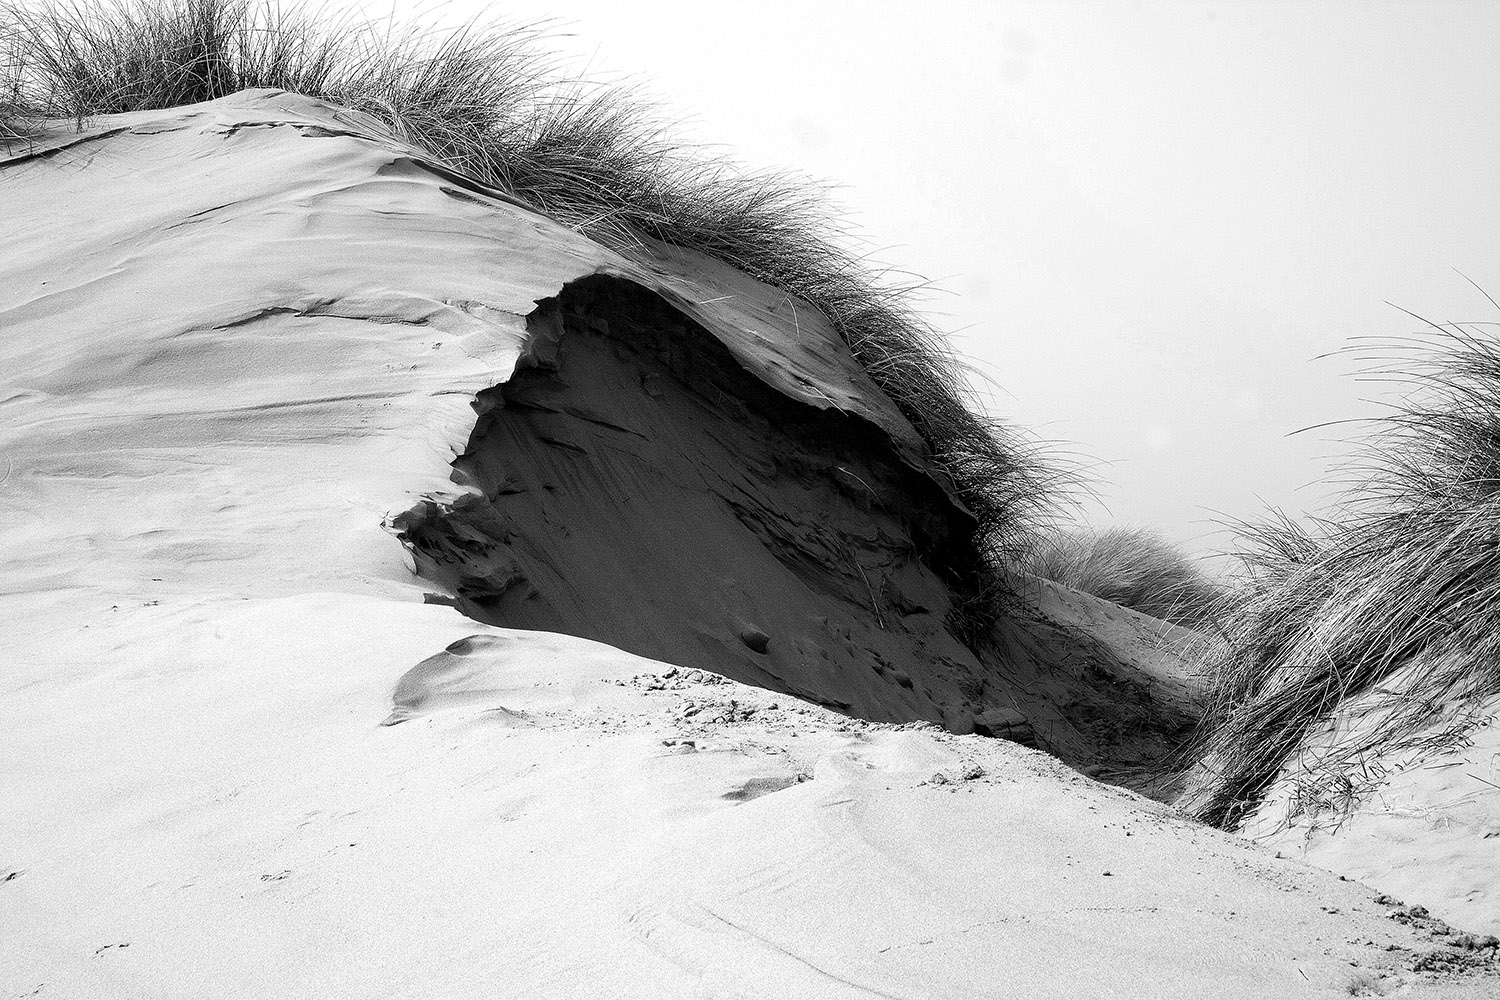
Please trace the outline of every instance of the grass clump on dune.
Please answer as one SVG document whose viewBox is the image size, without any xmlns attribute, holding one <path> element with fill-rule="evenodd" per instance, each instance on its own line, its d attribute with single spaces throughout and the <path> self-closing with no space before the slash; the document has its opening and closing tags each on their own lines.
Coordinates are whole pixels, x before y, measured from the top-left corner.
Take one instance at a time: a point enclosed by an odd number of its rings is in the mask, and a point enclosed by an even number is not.
<svg viewBox="0 0 1500 1000">
<path fill-rule="evenodd" d="M 7 20 L 0 18 L 0 144 L 8 145 L 26 138 L 30 132 L 30 124 L 22 107 L 21 82 L 24 66 L 21 60 L 21 48 L 13 39 L 15 26 Z"/>
<path fill-rule="evenodd" d="M 1500 690 L 1500 342 L 1480 325 L 1432 324 L 1427 334 L 1362 352 L 1373 364 L 1363 374 L 1405 387 L 1391 414 L 1379 421 L 1351 468 L 1355 476 L 1331 516 L 1305 529 L 1281 515 L 1245 528 L 1245 579 L 1220 616 L 1221 642 L 1210 656 L 1216 696 L 1196 746 L 1197 763 L 1181 803 L 1209 822 L 1232 828 L 1260 799 L 1294 753 L 1304 752 L 1292 780 L 1303 802 L 1348 802 L 1377 777 L 1369 768 L 1404 752 L 1452 744 L 1472 722 L 1465 712 Z M 1362 721 L 1335 737 L 1306 745 L 1339 707 L 1358 697 Z"/>
<path fill-rule="evenodd" d="M 443 31 L 341 17 L 320 20 L 246 0 L 59 0 L 0 6 L 0 28 L 16 61 L 10 79 L 29 114 L 79 121 L 99 114 L 165 108 L 219 98 L 247 88 L 278 88 L 326 100 L 375 118 L 388 131 L 450 165 L 627 254 L 647 257 L 650 240 L 703 252 L 809 302 L 828 317 L 868 373 L 917 427 L 981 525 L 980 548 L 1018 553 L 1072 481 L 1022 432 L 980 414 L 957 361 L 938 334 L 909 305 L 914 287 L 891 283 L 844 247 L 846 233 L 815 186 L 777 173 L 748 173 L 721 159 L 698 155 L 675 140 L 651 105 L 618 88 L 586 83 L 563 75 L 539 46 L 543 29 L 478 23 Z"/>
<path fill-rule="evenodd" d="M 1081 528 L 1052 533 L 1019 563 L 1020 570 L 1163 620 L 1193 628 L 1206 626 L 1223 593 L 1192 560 L 1159 533 L 1144 528 L 1113 527 L 1098 531 Z"/>
</svg>

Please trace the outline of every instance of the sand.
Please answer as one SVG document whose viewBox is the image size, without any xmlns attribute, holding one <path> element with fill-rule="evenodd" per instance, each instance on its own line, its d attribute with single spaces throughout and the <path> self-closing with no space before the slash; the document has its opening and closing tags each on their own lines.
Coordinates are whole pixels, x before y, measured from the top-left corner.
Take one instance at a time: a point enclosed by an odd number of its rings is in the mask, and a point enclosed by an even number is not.
<svg viewBox="0 0 1500 1000">
<path fill-rule="evenodd" d="M 1393 746 L 1359 758 L 1344 770 L 1351 782 L 1310 788 L 1308 779 L 1318 774 L 1318 761 L 1377 717 L 1366 712 L 1379 700 L 1370 695 L 1348 700 L 1286 765 L 1265 798 L 1241 826 L 1241 833 L 1267 846 L 1381 888 L 1390 895 L 1423 905 L 1441 918 L 1480 934 L 1500 935 L 1500 737 L 1500 697 L 1474 707 L 1472 718 L 1480 723 L 1457 741 L 1443 738 L 1441 722 L 1411 735 L 1406 747 Z M 1399 674 L 1382 686 L 1398 691 L 1404 686 Z"/>
<path fill-rule="evenodd" d="M 441 585 L 413 574 L 392 520 L 421 502 L 475 495 L 451 465 L 475 431 L 477 394 L 511 378 L 528 343 L 526 318 L 568 283 L 596 272 L 638 283 L 703 328 L 776 393 L 880 427 L 894 460 L 921 472 L 920 442 L 830 340 L 795 338 L 809 320 L 775 317 L 767 290 L 710 306 L 711 290 L 747 280 L 706 269 L 699 291 L 683 273 L 648 272 L 552 222 L 462 183 L 315 101 L 255 91 L 199 108 L 105 119 L 0 161 L 0 210 L 10 237 L 0 249 L 0 513 L 8 530 L 0 577 L 6 723 L 0 736 L 0 995 L 85 997 L 575 996 L 658 997 L 1494 996 L 1493 963 L 1367 887 L 1231 835 L 1205 829 L 1134 793 L 1093 781 L 1039 750 L 917 722 L 872 724 L 687 663 L 665 663 L 584 638 L 483 624 L 423 598 Z M 1150 706 L 1191 703 L 1192 682 L 1154 652 L 1162 633 L 1100 603 L 1054 591 L 1030 596 L 1009 663 L 1049 663 L 1061 691 L 1130 691 Z M 1058 714 L 981 715 L 993 728 L 1077 749 L 1102 735 Z"/>
</svg>

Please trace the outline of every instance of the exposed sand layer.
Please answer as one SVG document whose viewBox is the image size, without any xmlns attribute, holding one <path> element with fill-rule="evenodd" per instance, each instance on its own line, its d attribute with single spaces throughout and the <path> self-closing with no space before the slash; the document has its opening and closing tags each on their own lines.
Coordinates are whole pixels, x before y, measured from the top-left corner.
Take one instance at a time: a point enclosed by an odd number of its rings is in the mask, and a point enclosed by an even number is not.
<svg viewBox="0 0 1500 1000">
<path fill-rule="evenodd" d="M 631 283 L 705 331 L 768 389 L 832 422 L 857 419 L 886 449 L 858 455 L 876 490 L 940 488 L 908 426 L 829 339 L 796 339 L 816 322 L 775 312 L 761 295 L 704 305 L 739 279 L 707 268 L 701 292 L 683 274 L 651 273 L 440 169 L 316 102 L 262 91 L 191 109 L 111 118 L 0 161 L 0 328 L 0 512 L 9 530 L 0 581 L 5 723 L 0 739 L 0 996 L 349 997 L 588 996 L 657 997 L 1494 996 L 1493 949 L 1466 949 L 1365 887 L 1178 818 L 1162 805 L 1092 781 L 1015 742 L 854 720 L 788 696 L 570 636 L 488 627 L 432 602 L 383 523 L 431 497 L 447 508 L 481 492 L 452 479 L 454 456 L 476 432 L 473 400 L 514 377 L 539 304 L 592 273 Z M 1124 758 L 1191 713 L 1191 685 L 1153 655 L 1162 634 L 1100 602 L 1043 588 L 1023 597 L 987 682 L 1020 708 L 983 708 L 974 723 L 1072 755 Z M 950 574 L 941 531 L 930 528 L 920 564 L 889 572 L 900 582 Z M 591 532 L 603 568 L 631 543 L 593 524 L 556 521 L 553 530 Z M 914 534 L 922 518 L 893 497 L 870 511 Z M 877 704 L 921 712 L 917 677 Z M 855 606 L 847 574 L 818 583 L 828 600 Z M 936 608 L 902 642 L 940 642 Z"/>
<path fill-rule="evenodd" d="M 970 724 L 986 671 L 951 631 L 955 590 L 978 588 L 970 519 L 935 480 L 902 460 L 879 428 L 842 412 L 811 407 L 772 390 L 740 366 L 716 339 L 637 285 L 598 275 L 569 285 L 532 315 L 533 339 L 519 372 L 481 398 L 486 408 L 456 468 L 484 494 L 447 513 L 428 506 L 398 521 L 423 573 L 453 587 L 466 614 L 495 624 L 576 633 L 654 658 L 691 663 L 883 722 L 921 718 Z"/>
<path fill-rule="evenodd" d="M 1040 578 L 1025 578 L 1019 585 L 1020 604 L 1001 627 L 1004 648 L 1011 662 L 1038 663 L 1055 686 L 1060 675 L 1080 678 L 1060 707 L 1072 726 L 1096 748 L 1092 761 L 1072 761 L 1098 780 L 1120 785 L 1162 801 L 1173 801 L 1180 790 L 1181 776 L 1167 767 L 1203 712 L 1205 684 L 1189 651 L 1203 636 Z"/>
<path fill-rule="evenodd" d="M 930 471 L 906 461 L 884 433 L 856 415 L 812 408 L 772 390 L 741 367 L 709 333 L 636 285 L 604 275 L 572 282 L 530 316 L 531 342 L 516 375 L 481 397 L 482 413 L 455 478 L 482 491 L 450 505 L 426 503 L 394 520 L 423 574 L 453 590 L 464 613 L 492 624 L 575 633 L 658 659 L 691 664 L 878 722 L 932 721 L 958 733 L 980 730 L 1048 749 L 1074 764 L 1130 765 L 1160 754 L 1167 736 L 1189 723 L 1193 707 L 1184 690 L 1163 688 L 1102 637 L 1103 620 L 1066 623 L 1021 598 L 1004 627 L 966 620 L 959 604 L 974 600 L 979 583 L 970 517 L 948 497 Z M 1169 658 L 1162 624 L 1137 616 L 1139 633 L 1155 638 L 1150 660 Z"/>
</svg>

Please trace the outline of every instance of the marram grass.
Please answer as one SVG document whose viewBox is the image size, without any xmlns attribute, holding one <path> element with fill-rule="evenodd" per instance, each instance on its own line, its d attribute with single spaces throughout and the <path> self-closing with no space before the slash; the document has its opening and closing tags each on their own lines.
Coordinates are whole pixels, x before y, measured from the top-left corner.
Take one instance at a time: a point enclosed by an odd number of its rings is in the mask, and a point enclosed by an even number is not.
<svg viewBox="0 0 1500 1000">
<path fill-rule="evenodd" d="M 1156 531 L 1135 527 L 1112 527 L 1097 531 L 1079 527 L 1048 533 L 1018 565 L 1023 571 L 1160 619 L 1191 628 L 1207 627 L 1224 594 L 1193 560 Z"/>
<path fill-rule="evenodd" d="M 979 550 L 1007 555 L 1023 552 L 1076 480 L 1022 431 L 981 415 L 957 359 L 910 304 L 915 286 L 892 283 L 845 248 L 846 229 L 829 213 L 821 189 L 783 174 L 747 172 L 676 142 L 655 108 L 626 90 L 567 77 L 543 50 L 544 27 L 480 22 L 443 30 L 238 0 L 54 0 L 0 5 L 0 96 L 0 113 L 13 135 L 37 118 L 83 121 L 101 114 L 172 107 L 222 97 L 247 88 L 276 88 L 311 96 L 372 116 L 388 131 L 456 168 L 627 254 L 640 254 L 650 239 L 705 253 L 811 303 L 828 317 L 862 366 L 914 424 L 980 524 Z"/>
<path fill-rule="evenodd" d="M 1261 799 L 1288 761 L 1298 762 L 1284 778 L 1298 786 L 1297 799 L 1310 802 L 1351 801 L 1377 779 L 1380 761 L 1458 741 L 1474 722 L 1473 708 L 1500 690 L 1500 342 L 1489 324 L 1430 324 L 1426 334 L 1357 350 L 1369 363 L 1363 375 L 1400 385 L 1403 395 L 1359 447 L 1344 496 L 1308 529 L 1281 515 L 1242 528 L 1244 580 L 1217 612 L 1218 633 L 1206 660 L 1213 672 L 1214 702 L 1200 731 L 1183 805 L 1208 822 L 1233 828 Z M 1327 742 L 1318 735 L 1336 708 L 1360 703 L 1365 723 Z"/>
</svg>

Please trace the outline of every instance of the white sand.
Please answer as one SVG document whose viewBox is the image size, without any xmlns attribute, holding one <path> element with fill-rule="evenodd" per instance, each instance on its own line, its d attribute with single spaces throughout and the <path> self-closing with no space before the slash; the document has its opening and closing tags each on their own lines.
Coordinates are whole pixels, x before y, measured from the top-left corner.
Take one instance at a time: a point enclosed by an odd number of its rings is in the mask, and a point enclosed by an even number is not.
<svg viewBox="0 0 1500 1000">
<path fill-rule="evenodd" d="M 1285 768 L 1263 803 L 1243 825 L 1242 833 L 1270 847 L 1376 886 L 1409 904 L 1424 906 L 1441 918 L 1474 932 L 1500 935 L 1500 725 L 1500 697 L 1476 708 L 1477 717 L 1484 722 L 1460 743 L 1438 751 L 1417 745 L 1365 757 L 1350 773 L 1361 785 L 1308 795 L 1302 788 L 1309 766 L 1315 769 L 1320 756 L 1373 721 L 1357 710 L 1375 702 L 1368 696 L 1348 703 Z M 1435 725 L 1412 741 L 1438 736 L 1441 727 Z M 1401 690 L 1399 676 L 1387 686 Z"/>
<path fill-rule="evenodd" d="M 1109 997 L 1494 996 L 1496 979 L 1410 971 L 1440 941 L 1391 917 L 1372 889 L 1177 818 L 1162 806 L 1085 779 L 1044 756 L 1002 741 L 856 723 L 790 699 L 563 636 L 488 628 L 429 604 L 380 521 L 450 484 L 447 465 L 474 422 L 469 399 L 510 372 L 530 304 L 581 273 L 629 266 L 555 225 L 490 198 L 457 199 L 396 149 L 333 131 L 331 111 L 263 92 L 188 111 L 107 120 L 51 157 L 0 161 L 0 417 L 0 515 L 8 529 L 0 585 L 5 720 L 0 745 L 0 996 L 81 997 Z M 764 377 L 890 421 L 890 409 L 837 360 L 724 332 Z"/>
</svg>

